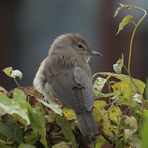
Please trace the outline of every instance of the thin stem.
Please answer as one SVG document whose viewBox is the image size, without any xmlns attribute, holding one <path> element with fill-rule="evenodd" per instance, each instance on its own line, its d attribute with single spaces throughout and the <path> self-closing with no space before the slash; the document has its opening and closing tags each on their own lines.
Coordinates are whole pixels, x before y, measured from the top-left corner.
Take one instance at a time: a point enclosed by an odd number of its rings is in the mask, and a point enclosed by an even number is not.
<svg viewBox="0 0 148 148">
<path fill-rule="evenodd" d="M 131 75 L 125 65 L 123 65 L 124 68 L 129 76 L 130 79 L 133 84 L 137 90 L 139 94 L 140 93 L 141 94 L 140 90 L 139 89 L 133 80 L 133 77 L 132 79 Z"/>
<path fill-rule="evenodd" d="M 135 27 L 133 31 L 132 36 L 130 42 L 129 52 L 128 63 L 128 71 L 130 75 L 131 73 L 131 58 L 132 54 L 133 42 L 136 31 L 140 24 L 143 20 L 147 14 L 146 10 L 137 6 L 132 6 L 136 9 L 138 9 L 144 12 L 144 14 L 138 22 Z"/>
<path fill-rule="evenodd" d="M 16 79 L 15 77 L 14 80 L 15 82 L 19 89 L 21 87 L 17 80 Z"/>
</svg>

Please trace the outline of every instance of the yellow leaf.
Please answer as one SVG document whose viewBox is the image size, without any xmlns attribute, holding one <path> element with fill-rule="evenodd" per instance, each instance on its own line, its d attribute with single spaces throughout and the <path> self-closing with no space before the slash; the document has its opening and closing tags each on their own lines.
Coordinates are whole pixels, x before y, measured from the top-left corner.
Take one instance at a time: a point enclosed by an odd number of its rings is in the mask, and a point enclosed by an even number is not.
<svg viewBox="0 0 148 148">
<path fill-rule="evenodd" d="M 121 118 L 120 115 L 122 115 L 122 113 L 119 107 L 116 106 L 112 106 L 111 109 L 110 108 L 108 115 L 109 113 L 109 119 L 114 122 L 118 124 L 119 123 Z"/>
<path fill-rule="evenodd" d="M 128 83 L 124 82 L 118 82 L 114 84 L 113 83 L 112 87 L 114 91 L 114 92 L 119 93 L 121 93 L 124 97 L 129 99 L 133 96 L 134 92 L 133 93 L 132 89 Z"/>
<path fill-rule="evenodd" d="M 11 74 L 13 70 L 12 67 L 7 67 L 3 69 L 3 71 L 7 76 L 12 77 Z"/>
<path fill-rule="evenodd" d="M 101 100 L 97 100 L 96 102 L 95 100 L 94 107 L 100 109 L 104 108 L 107 104 L 105 101 Z"/>
<path fill-rule="evenodd" d="M 117 34 L 122 30 L 123 30 L 126 25 L 129 24 L 133 17 L 132 15 L 128 15 L 124 17 L 120 23 L 119 26 L 118 32 L 115 34 Z"/>
<path fill-rule="evenodd" d="M 64 107 L 63 110 L 62 110 L 64 115 L 67 119 L 68 120 L 72 120 L 76 119 L 76 117 L 74 111 L 71 109 Z"/>
</svg>

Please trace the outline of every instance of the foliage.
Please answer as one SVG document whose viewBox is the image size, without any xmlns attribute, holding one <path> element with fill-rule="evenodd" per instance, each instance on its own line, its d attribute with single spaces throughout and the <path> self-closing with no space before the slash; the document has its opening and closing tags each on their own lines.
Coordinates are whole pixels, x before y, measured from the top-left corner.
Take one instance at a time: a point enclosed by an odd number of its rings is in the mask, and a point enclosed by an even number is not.
<svg viewBox="0 0 148 148">
<path fill-rule="evenodd" d="M 142 10 L 144 14 L 139 21 L 135 23 L 131 14 L 125 16 L 119 24 L 118 33 L 125 28 L 128 24 L 132 23 L 135 27 L 131 38 L 129 52 L 128 69 L 124 63 L 124 55 L 113 65 L 114 72 L 101 72 L 94 74 L 93 78 L 94 80 L 94 93 L 95 101 L 93 111 L 94 116 L 96 120 L 101 133 L 94 141 L 94 147 L 99 148 L 107 146 L 119 148 L 139 147 L 146 148 L 148 144 L 147 140 L 148 132 L 148 101 L 143 97 L 148 95 L 148 84 L 132 77 L 130 68 L 133 39 L 137 28 L 146 15 L 146 11 L 139 7 L 126 4 L 119 4 L 114 16 L 115 17 L 119 14 L 122 9 L 137 9 Z M 48 104 L 43 100 L 43 96 L 32 87 L 21 87 L 18 82 L 17 78 L 21 79 L 23 75 L 19 70 L 13 70 L 12 67 L 8 67 L 3 70 L 6 75 L 14 79 L 18 87 L 8 92 L 2 87 L 0 87 L 0 147 L 4 147 L 9 148 L 13 147 L 24 148 L 35 148 L 50 147 L 54 148 L 85 147 L 83 144 L 83 138 L 78 128 L 74 111 L 66 107 L 61 108 L 61 104 L 57 101 L 52 104 Z M 121 73 L 124 69 L 127 74 Z"/>
</svg>

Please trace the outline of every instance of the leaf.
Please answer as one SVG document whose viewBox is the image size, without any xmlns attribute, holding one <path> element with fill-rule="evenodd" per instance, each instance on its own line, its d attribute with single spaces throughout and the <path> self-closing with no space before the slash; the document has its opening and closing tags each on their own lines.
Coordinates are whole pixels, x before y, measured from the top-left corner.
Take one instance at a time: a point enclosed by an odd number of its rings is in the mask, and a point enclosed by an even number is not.
<svg viewBox="0 0 148 148">
<path fill-rule="evenodd" d="M 36 134 L 32 131 L 30 131 L 26 133 L 24 137 L 25 144 L 26 143 L 31 144 L 35 144 L 40 138 L 40 136 Z"/>
<path fill-rule="evenodd" d="M 119 79 L 119 80 L 124 82 L 128 84 L 126 85 L 129 85 L 135 94 L 135 92 L 137 91 L 137 87 L 141 94 L 145 93 L 144 92 L 144 89 L 146 85 L 145 84 L 143 81 L 133 78 L 131 78 L 127 75 L 121 74 L 117 74 L 109 72 L 102 72 L 98 74 L 101 74 L 99 75 L 107 76 L 111 76 L 116 78 Z"/>
<path fill-rule="evenodd" d="M 52 145 L 52 148 L 70 148 L 71 147 L 70 144 L 67 143 L 63 141 L 64 142 L 61 142 L 57 144 L 56 143 L 53 147 Z"/>
<path fill-rule="evenodd" d="M 103 87 L 104 89 L 105 84 L 111 76 L 110 74 L 108 77 L 104 79 L 105 78 L 99 77 L 98 76 L 94 83 L 93 88 L 94 93 L 96 98 L 105 97 L 106 95 L 110 95 L 111 94 L 106 94 L 102 93 Z M 98 73 L 94 74 L 93 78 L 96 74 L 97 74 Z"/>
<path fill-rule="evenodd" d="M 113 88 L 113 92 L 117 93 L 124 96 L 126 98 L 130 99 L 133 94 L 132 87 L 131 89 L 130 84 L 129 86 L 126 82 L 122 81 L 123 82 L 117 82 L 111 86 Z"/>
<path fill-rule="evenodd" d="M 124 141 L 127 142 L 127 141 L 132 135 L 132 134 L 130 129 L 124 129 Z"/>
<path fill-rule="evenodd" d="M 35 146 L 28 144 L 22 143 L 17 147 L 20 148 L 37 148 Z"/>
<path fill-rule="evenodd" d="M 119 107 L 117 106 L 112 106 L 111 109 L 110 108 L 108 112 L 109 118 L 110 120 L 117 124 L 119 124 L 121 117 L 119 117 L 123 114 L 122 113 Z"/>
<path fill-rule="evenodd" d="M 0 126 L 0 135 L 2 135 L 15 141 L 18 143 L 24 142 L 23 141 L 23 134 L 20 128 L 17 124 L 16 122 L 16 125 L 5 124 L 1 123 Z"/>
<path fill-rule="evenodd" d="M 114 17 L 116 17 L 120 12 L 123 8 L 126 9 L 130 9 L 134 8 L 134 6 L 126 4 L 120 3 L 119 4 L 120 6 L 115 10 Z"/>
<path fill-rule="evenodd" d="M 72 120 L 76 119 L 76 117 L 74 111 L 71 109 L 64 107 L 63 109 L 63 113 L 67 120 Z"/>
<path fill-rule="evenodd" d="M 11 77 L 16 78 L 17 78 L 17 77 L 21 80 L 23 76 L 22 72 L 19 70 L 12 70 Z"/>
<path fill-rule="evenodd" d="M 71 142 L 73 147 L 76 148 L 77 148 L 77 144 L 75 138 L 75 137 L 71 128 L 71 127 L 68 122 L 64 117 L 57 115 L 56 116 L 57 124 L 60 126 L 66 139 L 70 141 Z"/>
<path fill-rule="evenodd" d="M 55 122 L 56 118 L 55 120 L 56 116 L 55 118 L 55 113 L 53 111 L 47 110 L 48 113 L 45 117 L 45 118 L 47 122 L 47 123 L 51 123 Z"/>
<path fill-rule="evenodd" d="M 136 93 L 132 98 L 133 100 L 141 104 L 142 102 L 143 96 L 140 94 Z"/>
<path fill-rule="evenodd" d="M 137 127 L 138 129 L 137 125 L 137 121 L 135 117 L 134 116 L 128 117 L 130 116 L 125 116 L 124 115 L 125 119 L 124 121 L 128 128 L 132 134 L 137 131 Z"/>
<path fill-rule="evenodd" d="M 40 102 L 45 106 L 49 108 L 57 114 L 61 115 L 62 117 L 62 113 L 61 106 L 57 104 L 53 103 L 49 103 L 49 104 L 42 100 L 39 100 L 38 98 L 39 103 Z"/>
<path fill-rule="evenodd" d="M 122 29 L 123 31 L 124 27 L 130 23 L 133 17 L 132 15 L 128 15 L 126 16 L 122 19 L 122 20 L 119 25 L 118 30 L 116 34 L 118 34 Z"/>
<path fill-rule="evenodd" d="M 97 136 L 96 139 L 95 148 L 102 148 L 102 146 L 106 143 L 108 142 L 101 136 Z"/>
<path fill-rule="evenodd" d="M 33 130 L 35 133 L 40 135 L 41 137 L 41 139 L 40 140 L 43 145 L 47 148 L 48 146 L 47 147 L 46 134 L 46 130 L 45 121 L 44 114 L 42 113 L 40 108 L 39 107 L 37 108 L 32 108 L 31 112 L 30 110 L 29 113 L 29 117 L 31 125 L 31 126 L 33 129 Z"/>
<path fill-rule="evenodd" d="M 31 124 L 30 123 L 28 115 L 28 112 L 26 108 L 21 106 L 20 105 L 17 101 L 13 99 L 9 99 L 6 94 L 2 93 L 0 93 L 0 109 L 1 109 L 5 112 L 11 115 L 13 118 L 21 123 L 26 126 L 27 125 Z"/>
<path fill-rule="evenodd" d="M 8 76 L 14 78 L 19 77 L 17 78 L 21 79 L 23 75 L 21 71 L 17 70 L 13 70 L 13 68 L 11 67 L 5 67 L 7 68 L 3 69 L 3 72 Z"/>
<path fill-rule="evenodd" d="M 144 95 L 147 100 L 148 98 L 148 77 L 146 80 L 146 85 L 144 91 Z"/>
<path fill-rule="evenodd" d="M 105 101 L 101 100 L 97 100 L 96 102 L 95 100 L 94 107 L 98 109 L 102 109 L 107 106 L 107 103 Z"/>
<path fill-rule="evenodd" d="M 13 67 L 5 67 L 7 68 L 3 69 L 3 71 L 7 76 L 12 77 L 11 74 L 13 69 L 11 68 Z"/>
<path fill-rule="evenodd" d="M 124 58 L 122 53 L 122 58 L 117 61 L 116 64 L 113 64 L 113 68 L 116 73 L 121 73 L 122 71 L 122 70 L 124 63 Z"/>
</svg>

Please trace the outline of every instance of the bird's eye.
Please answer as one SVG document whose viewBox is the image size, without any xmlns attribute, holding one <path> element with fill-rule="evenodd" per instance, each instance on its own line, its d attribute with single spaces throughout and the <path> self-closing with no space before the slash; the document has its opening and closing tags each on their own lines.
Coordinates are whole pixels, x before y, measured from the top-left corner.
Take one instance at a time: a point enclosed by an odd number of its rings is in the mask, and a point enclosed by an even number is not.
<svg viewBox="0 0 148 148">
<path fill-rule="evenodd" d="M 81 50 L 83 47 L 83 45 L 79 43 L 77 45 Z"/>
</svg>

